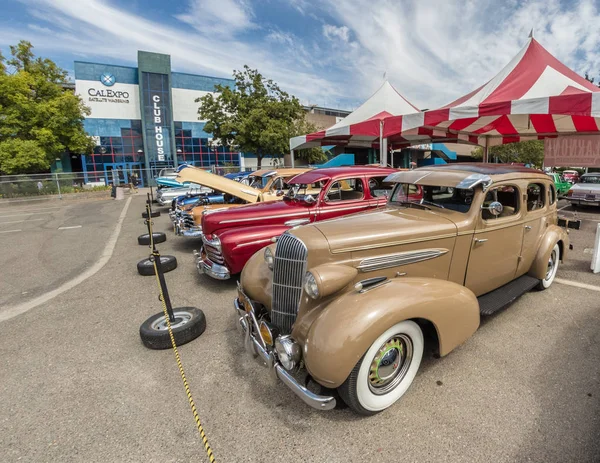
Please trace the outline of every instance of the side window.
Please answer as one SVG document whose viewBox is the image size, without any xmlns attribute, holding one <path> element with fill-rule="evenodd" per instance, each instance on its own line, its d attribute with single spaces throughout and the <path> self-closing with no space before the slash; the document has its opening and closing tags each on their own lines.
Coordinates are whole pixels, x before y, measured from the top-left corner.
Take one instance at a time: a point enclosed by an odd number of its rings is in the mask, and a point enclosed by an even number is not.
<svg viewBox="0 0 600 463">
<path fill-rule="evenodd" d="M 508 217 L 517 214 L 519 210 L 519 192 L 517 187 L 508 185 L 490 189 L 486 194 L 482 208 L 482 218 L 485 220 L 491 220 L 499 218 Z M 500 202 L 504 208 L 499 216 L 495 216 L 486 208 L 489 207 L 492 202 Z"/>
<path fill-rule="evenodd" d="M 556 201 L 556 190 L 554 185 L 550 185 L 549 192 L 550 199 L 549 204 L 551 205 L 555 203 Z"/>
<path fill-rule="evenodd" d="M 334 182 L 329 189 L 325 197 L 325 202 L 330 202 L 354 200 L 359 200 L 364 197 L 362 179 L 358 178 L 351 179 L 345 179 Z"/>
<path fill-rule="evenodd" d="M 539 183 L 533 183 L 528 185 L 527 190 L 527 211 L 533 211 L 538 210 L 544 208 L 545 204 L 545 188 L 543 184 Z"/>
<path fill-rule="evenodd" d="M 390 198 L 393 187 L 390 183 L 384 183 L 383 180 L 387 177 L 383 176 L 384 177 L 373 177 L 368 179 L 368 184 L 370 192 L 372 197 L 381 197 Z"/>
</svg>

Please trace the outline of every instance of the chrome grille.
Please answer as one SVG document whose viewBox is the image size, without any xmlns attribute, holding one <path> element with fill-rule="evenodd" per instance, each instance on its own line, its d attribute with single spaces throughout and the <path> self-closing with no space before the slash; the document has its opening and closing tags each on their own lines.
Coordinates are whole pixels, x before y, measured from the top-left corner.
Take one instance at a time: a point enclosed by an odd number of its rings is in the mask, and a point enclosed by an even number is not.
<svg viewBox="0 0 600 463">
<path fill-rule="evenodd" d="M 278 239 L 274 258 L 273 277 L 273 295 L 271 315 L 271 321 L 285 334 L 289 334 L 295 321 L 302 293 L 303 278 L 306 271 L 307 249 L 301 240 L 292 235 L 285 233 Z"/>
<path fill-rule="evenodd" d="M 194 227 L 194 221 L 192 213 L 191 213 L 187 211 L 182 211 L 181 215 L 183 227 L 187 229 Z"/>
<path fill-rule="evenodd" d="M 204 246 L 204 250 L 209 260 L 215 263 L 223 265 L 225 261 L 222 254 L 220 245 L 215 245 L 214 242 L 208 241 L 204 235 L 202 237 Z"/>
</svg>

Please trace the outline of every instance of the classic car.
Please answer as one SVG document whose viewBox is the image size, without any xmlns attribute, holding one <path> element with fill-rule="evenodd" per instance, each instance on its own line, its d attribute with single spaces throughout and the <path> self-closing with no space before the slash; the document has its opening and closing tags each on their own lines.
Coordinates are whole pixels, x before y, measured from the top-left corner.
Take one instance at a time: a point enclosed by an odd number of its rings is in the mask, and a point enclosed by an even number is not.
<svg viewBox="0 0 600 463">
<path fill-rule="evenodd" d="M 207 194 L 212 193 L 212 189 L 200 184 L 190 183 L 182 187 L 172 188 L 162 188 L 158 189 L 156 196 L 156 200 L 161 206 L 165 206 L 170 205 L 173 199 L 179 196 L 186 195 L 186 194 L 193 195 Z"/>
<path fill-rule="evenodd" d="M 390 407 L 405 394 L 418 371 L 424 352 L 424 336 L 430 337 L 440 356 L 445 356 L 465 341 L 479 328 L 480 317 L 499 311 L 531 288 L 547 289 L 553 283 L 560 261 L 565 259 L 570 248 L 567 231 L 557 226 L 557 194 L 551 179 L 542 172 L 523 167 L 486 164 L 455 164 L 427 167 L 391 174 L 385 181 L 396 183 L 386 208 L 303 226 L 285 232 L 275 243 L 253 255 L 243 269 L 234 305 L 247 350 L 266 366 L 304 402 L 322 411 L 335 407 L 334 389 L 353 411 L 368 416 Z M 419 186 L 423 193 L 420 199 L 411 199 L 406 193 Z M 304 386 L 316 383 L 326 389 L 317 390 Z"/>
<path fill-rule="evenodd" d="M 564 179 L 561 174 L 556 172 L 548 173 L 548 175 L 552 178 L 559 197 L 566 195 L 570 188 L 572 184 Z"/>
<path fill-rule="evenodd" d="M 199 169 L 189 167 L 180 171 L 178 181 L 191 181 L 211 187 L 214 191 L 224 192 L 224 204 L 217 205 L 205 204 L 189 209 L 178 210 L 177 219 L 174 223 L 176 234 L 184 236 L 197 238 L 202 236 L 201 222 L 203 212 L 212 210 L 268 201 L 281 200 L 287 189 L 287 181 L 297 175 L 311 170 L 306 168 L 287 168 L 255 171 L 249 178 L 251 185 L 248 185 L 216 175 L 207 173 Z"/>
<path fill-rule="evenodd" d="M 562 173 L 564 179 L 568 182 L 572 184 L 574 184 L 578 182 L 580 176 L 578 171 L 574 170 L 564 170 Z"/>
<path fill-rule="evenodd" d="M 318 169 L 301 174 L 290 180 L 287 194 L 283 197 L 283 201 L 253 204 L 242 207 L 205 213 L 202 217 L 203 247 L 196 257 L 197 270 L 219 280 L 229 279 L 231 275 L 239 273 L 247 261 L 255 252 L 271 243 L 273 239 L 292 227 L 364 211 L 374 208 L 384 206 L 391 191 L 391 186 L 383 183 L 385 177 L 398 170 L 390 168 L 357 166 Z"/>
<path fill-rule="evenodd" d="M 600 206 L 600 172 L 596 173 L 589 173 L 585 174 L 580 177 L 579 183 L 572 185 L 567 194 L 567 199 L 573 208 L 580 205 L 595 206 Z"/>
</svg>

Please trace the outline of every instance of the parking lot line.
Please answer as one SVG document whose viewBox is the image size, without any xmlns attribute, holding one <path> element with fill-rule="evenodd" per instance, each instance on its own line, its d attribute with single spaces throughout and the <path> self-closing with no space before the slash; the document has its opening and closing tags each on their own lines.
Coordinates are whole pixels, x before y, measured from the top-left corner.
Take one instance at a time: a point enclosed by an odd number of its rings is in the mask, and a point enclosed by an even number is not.
<svg viewBox="0 0 600 463">
<path fill-rule="evenodd" d="M 58 230 L 75 229 L 80 228 L 83 226 L 81 225 L 76 225 L 78 226 L 73 226 L 59 227 Z"/>
<path fill-rule="evenodd" d="M 600 292 L 600 286 L 591 285 L 574 281 L 562 279 L 560 278 L 555 278 L 555 282 L 562 284 L 589 290 L 596 291 Z"/>
<path fill-rule="evenodd" d="M 45 221 L 48 219 L 26 219 L 24 220 L 14 221 L 4 222 L 0 222 L 0 225 L 6 224 L 17 223 L 27 222 L 38 221 Z M 0 219 L 2 218 L 1 216 Z"/>
<path fill-rule="evenodd" d="M 20 229 L 14 229 L 16 230 L 12 230 L 0 231 L 0 233 L 6 233 L 19 232 L 23 230 Z"/>
</svg>

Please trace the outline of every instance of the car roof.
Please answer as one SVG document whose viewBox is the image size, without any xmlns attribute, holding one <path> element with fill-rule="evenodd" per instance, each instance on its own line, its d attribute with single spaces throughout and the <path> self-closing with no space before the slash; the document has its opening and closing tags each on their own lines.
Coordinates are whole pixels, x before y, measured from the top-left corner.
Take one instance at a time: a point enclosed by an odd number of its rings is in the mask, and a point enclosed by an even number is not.
<svg viewBox="0 0 600 463">
<path fill-rule="evenodd" d="M 489 175 L 497 175 L 513 173 L 522 173 L 543 174 L 543 171 L 518 165 L 481 163 L 455 163 L 453 164 L 446 164 L 422 167 L 414 170 L 431 170 L 454 171 L 461 171 Z"/>
<path fill-rule="evenodd" d="M 292 179 L 292 183 L 308 184 L 327 179 L 334 179 L 353 175 L 360 176 L 366 175 L 375 176 L 373 175 L 387 176 L 392 173 L 398 172 L 400 170 L 386 167 L 370 166 L 342 166 L 340 167 L 320 168 L 298 175 Z"/>
</svg>

